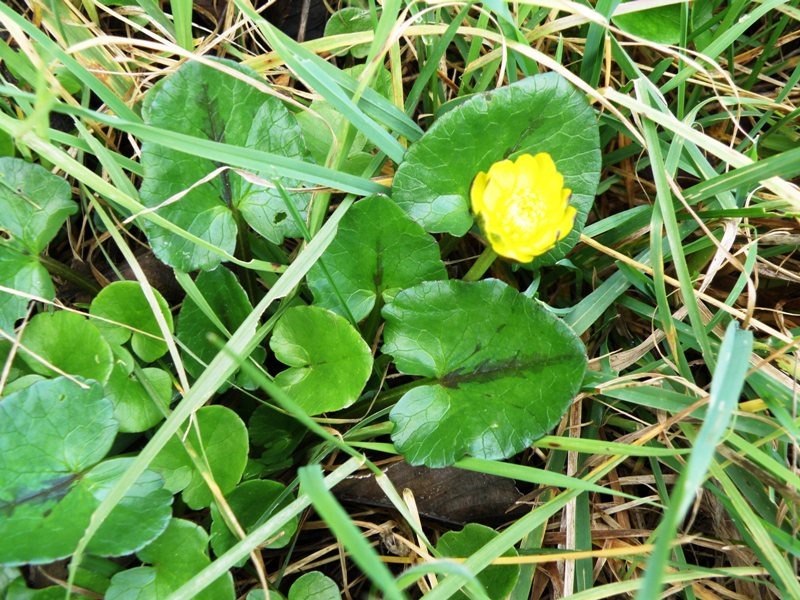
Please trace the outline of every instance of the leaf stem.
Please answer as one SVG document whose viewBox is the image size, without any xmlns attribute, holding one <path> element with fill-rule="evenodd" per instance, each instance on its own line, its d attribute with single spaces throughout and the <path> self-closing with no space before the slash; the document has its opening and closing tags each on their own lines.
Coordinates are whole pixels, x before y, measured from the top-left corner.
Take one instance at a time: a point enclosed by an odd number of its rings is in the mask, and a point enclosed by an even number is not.
<svg viewBox="0 0 800 600">
<path fill-rule="evenodd" d="M 47 270 L 52 275 L 57 276 L 78 286 L 91 294 L 96 294 L 100 292 L 101 286 L 94 281 L 76 272 L 63 263 L 51 257 L 45 255 L 41 255 L 37 257 L 40 262 Z"/>
<path fill-rule="evenodd" d="M 491 246 L 487 246 L 469 270 L 462 279 L 464 281 L 476 281 L 482 277 L 487 272 L 498 256 Z"/>
</svg>

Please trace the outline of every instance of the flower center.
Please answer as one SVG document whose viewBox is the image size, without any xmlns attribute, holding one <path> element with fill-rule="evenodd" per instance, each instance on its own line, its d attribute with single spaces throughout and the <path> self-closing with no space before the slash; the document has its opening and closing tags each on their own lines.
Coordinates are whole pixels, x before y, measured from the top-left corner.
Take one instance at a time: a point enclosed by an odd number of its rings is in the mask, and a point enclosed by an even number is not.
<svg viewBox="0 0 800 600">
<path fill-rule="evenodd" d="M 540 198 L 534 193 L 530 191 L 525 191 L 514 195 L 509 199 L 507 215 L 509 220 L 519 228 L 528 230 L 533 229 L 540 225 L 545 215 L 544 205 Z"/>
</svg>

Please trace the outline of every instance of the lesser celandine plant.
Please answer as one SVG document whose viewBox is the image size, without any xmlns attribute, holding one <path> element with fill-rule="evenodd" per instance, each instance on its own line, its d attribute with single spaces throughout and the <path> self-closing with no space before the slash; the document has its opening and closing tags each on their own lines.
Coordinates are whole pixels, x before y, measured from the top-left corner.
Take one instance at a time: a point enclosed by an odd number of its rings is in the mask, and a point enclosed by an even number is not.
<svg viewBox="0 0 800 600">
<path fill-rule="evenodd" d="M 796 93 L 800 73 L 792 59 L 797 10 L 787 2 L 604 3 L 542 8 L 530 2 L 230 2 L 13 0 L 0 4 L 0 525 L 0 599 L 63 598 L 218 600 L 449 597 L 486 599 L 660 597 L 664 588 L 685 598 L 798 598 L 797 321 L 796 221 L 800 204 Z M 292 31 L 286 11 L 304 9 L 302 31 Z"/>
</svg>

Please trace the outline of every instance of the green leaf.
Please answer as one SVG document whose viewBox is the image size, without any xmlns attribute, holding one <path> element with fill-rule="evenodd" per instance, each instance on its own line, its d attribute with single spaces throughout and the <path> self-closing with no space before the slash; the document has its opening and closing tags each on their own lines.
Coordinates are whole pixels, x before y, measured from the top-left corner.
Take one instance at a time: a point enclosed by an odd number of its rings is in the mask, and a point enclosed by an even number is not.
<svg viewBox="0 0 800 600">
<path fill-rule="evenodd" d="M 250 591 L 247 595 L 245 600 L 266 600 L 265 594 L 262 589 L 255 589 Z M 286 600 L 285 596 L 284 596 L 275 590 L 271 589 L 269 591 L 269 600 Z"/>
<path fill-rule="evenodd" d="M 141 371 L 147 382 L 149 388 L 157 395 L 154 401 L 147 389 L 135 374 L 130 374 L 120 364 L 116 364 L 105 387 L 106 396 L 114 403 L 114 417 L 118 422 L 120 432 L 140 432 L 148 430 L 164 418 L 164 412 L 170 404 L 172 388 L 172 379 L 166 371 L 155 368 L 146 368 Z M 162 406 L 163 410 L 158 407 L 157 402 Z"/>
<path fill-rule="evenodd" d="M 287 310 L 276 326 L 270 341 L 270 346 L 278 360 L 291 367 L 275 376 L 275 383 L 284 389 L 290 397 L 312 416 L 345 408 L 355 402 L 367 381 L 372 370 L 372 356 L 368 346 L 348 321 L 333 312 L 317 307 L 298 306 Z"/>
<path fill-rule="evenodd" d="M 627 32 L 653 42 L 664 44 L 675 44 L 680 41 L 681 33 L 681 7 L 678 3 L 673 5 L 650 8 L 646 10 L 616 16 L 612 18 L 613 24 Z"/>
<path fill-rule="evenodd" d="M 4 590 L 5 595 L 3 596 L 4 600 L 63 600 L 65 596 L 65 590 L 60 586 L 50 586 L 46 588 L 36 589 L 27 588 L 24 578 L 20 577 L 12 582 L 7 588 L 0 588 Z M 69 599 L 77 599 L 82 598 L 74 594 L 70 594 Z"/>
<path fill-rule="evenodd" d="M 373 29 L 373 22 L 369 10 L 357 7 L 346 7 L 332 14 L 326 24 L 324 32 L 325 37 L 344 34 L 368 31 Z M 370 44 L 366 43 L 353 46 L 344 52 L 340 52 L 337 54 L 345 54 L 349 52 L 354 58 L 364 58 L 369 54 Z"/>
<path fill-rule="evenodd" d="M 390 418 L 394 425 L 393 442 L 411 464 L 438 467 L 449 465 L 468 453 L 477 458 L 502 459 L 521 451 L 556 425 L 579 389 L 588 362 L 583 344 L 570 328 L 540 304 L 499 281 L 491 279 L 473 283 L 457 281 L 423 283 L 400 293 L 382 310 L 386 321 L 383 352 L 392 355 L 400 372 L 435 379 L 407 392 L 391 411 Z"/>
<path fill-rule="evenodd" d="M 262 455 L 258 459 L 265 469 L 277 471 L 281 468 L 286 468 L 292 464 L 293 453 L 303 440 L 306 431 L 305 426 L 294 418 L 269 406 L 261 405 L 253 412 L 248 423 L 249 438 L 252 447 L 263 449 Z"/>
<path fill-rule="evenodd" d="M 31 319 L 22 336 L 20 355 L 34 372 L 50 377 L 55 377 L 58 373 L 40 361 L 36 356 L 40 357 L 67 374 L 95 380 L 103 384 L 109 379 L 114 363 L 111 348 L 95 326 L 81 315 L 65 311 L 58 311 L 51 313 L 39 313 Z"/>
<path fill-rule="evenodd" d="M 151 566 L 138 567 L 116 574 L 106 595 L 106 600 L 164 600 L 184 583 L 210 564 L 207 552 L 208 536 L 202 528 L 189 521 L 173 518 L 162 534 L 148 546 L 137 553 L 138 558 Z M 200 600 L 233 600 L 235 596 L 231 573 L 226 573 L 193 598 Z"/>
<path fill-rule="evenodd" d="M 63 179 L 54 175 L 42 167 L 17 158 L 3 157 L 0 161 L 0 213 L 3 217 L 0 227 L 0 285 L 26 293 L 52 299 L 56 294 L 47 270 L 39 263 L 38 257 L 56 235 L 68 217 L 76 212 L 77 206 L 71 199 L 70 185 Z M 8 332 L 12 331 L 15 321 L 25 315 L 28 303 L 27 299 L 4 293 L 0 297 L 0 328 Z"/>
<path fill-rule="evenodd" d="M 154 87 L 147 95 L 143 109 L 144 120 L 149 125 L 210 140 L 304 160 L 306 153 L 301 131 L 294 117 L 277 98 L 267 95 L 245 82 L 197 62 L 190 61 Z M 273 243 L 281 243 L 286 236 L 300 236 L 300 231 L 291 216 L 278 190 L 254 185 L 231 171 L 224 171 L 211 181 L 198 186 L 176 201 L 158 209 L 158 213 L 182 228 L 232 254 L 236 245 L 238 217 Z M 142 162 L 145 174 L 140 192 L 142 202 L 150 208 L 160 205 L 167 199 L 189 188 L 221 165 L 210 160 L 185 154 L 151 142 L 142 145 Z M 218 255 L 199 247 L 145 220 L 144 227 L 156 255 L 165 262 L 183 271 L 214 268 L 222 260 Z M 288 192 L 300 213 L 305 214 L 309 199 L 309 194 Z M 255 71 L 227 60 L 215 59 L 221 64 L 258 80 L 259 76 Z M 299 186 L 296 180 L 285 179 L 280 182 L 287 189 Z"/>
<path fill-rule="evenodd" d="M 339 226 L 337 235 L 320 260 L 308 273 L 307 282 L 314 295 L 315 303 L 346 316 L 348 311 L 358 321 L 366 317 L 386 291 L 390 296 L 398 291 L 424 281 L 446 279 L 447 275 L 436 241 L 412 220 L 388 198 L 376 196 L 357 202 L 345 216 Z M 346 309 L 342 304 L 340 298 L 345 301 Z"/>
<path fill-rule="evenodd" d="M 0 404 L 0 480 L 0 497 L 7 506 L 34 495 L 45 496 L 59 492 L 60 488 L 45 491 L 55 484 L 60 484 L 99 462 L 109 450 L 117 432 L 117 425 L 113 418 L 113 405 L 103 394 L 102 386 L 92 382 L 83 387 L 63 377 L 50 380 L 42 380 L 6 397 Z"/>
<path fill-rule="evenodd" d="M 180 340 L 203 364 L 194 359 L 186 353 L 183 358 L 186 371 L 194 377 L 200 376 L 219 351 L 219 347 L 207 337 L 212 334 L 227 341 L 230 333 L 236 331 L 252 311 L 252 306 L 244 290 L 233 273 L 222 265 L 212 271 L 200 273 L 195 280 L 197 288 L 210 309 L 227 331 L 223 332 L 218 328 L 194 300 L 187 296 L 183 303 L 178 318 L 177 336 Z M 266 351 L 259 347 L 253 355 L 258 360 L 263 360 Z M 254 327 L 251 335 L 255 335 Z M 220 389 L 226 389 L 227 384 Z"/>
<path fill-rule="evenodd" d="M 55 289 L 47 271 L 40 263 L 36 257 L 5 246 L 0 245 L 0 285 L 25 293 L 35 295 L 50 300 L 55 297 Z M 0 328 L 8 333 L 13 331 L 15 322 L 26 314 L 29 299 L 4 292 L 0 292 Z"/>
<path fill-rule="evenodd" d="M 450 531 L 444 534 L 436 544 L 436 548 L 443 556 L 461 558 L 468 557 L 498 536 L 497 532 L 488 527 L 478 524 L 467 524 L 460 532 Z M 506 598 L 511 592 L 520 576 L 520 565 L 489 566 L 476 576 L 489 598 Z M 519 555 L 514 548 L 510 548 L 500 556 L 515 557 Z M 450 597 L 459 600 L 469 598 L 460 591 Z"/>
<path fill-rule="evenodd" d="M 315 571 L 305 574 L 296 580 L 292 585 L 289 591 L 288 600 L 341 600 L 341 595 L 335 582 L 324 574 L 318 571 Z"/>
<path fill-rule="evenodd" d="M 194 448 L 200 460 L 207 459 L 211 474 L 222 493 L 226 494 L 233 490 L 240 479 L 246 465 L 248 449 L 248 439 L 245 425 L 235 412 L 223 406 L 213 405 L 198 409 L 195 414 L 195 420 L 200 432 L 200 440 L 194 426 L 190 427 L 186 439 Z M 165 486 L 174 493 L 181 492 L 183 499 L 190 508 L 197 510 L 210 506 L 213 498 L 200 473 L 196 469 L 179 436 L 175 434 L 167 443 L 151 464 L 152 469 L 162 474 L 165 480 Z"/>
<path fill-rule="evenodd" d="M 97 464 L 109 450 L 117 432 L 112 405 L 98 384 L 89 382 L 85 388 L 63 377 L 38 382 L 4 399 L 0 404 L 0 509 L 4 512 L 0 524 L 0 535 L 4 541 L 0 548 L 0 564 L 18 564 L 50 562 L 67 556 L 73 552 L 96 507 L 134 459 L 117 459 Z M 163 489 L 163 480 L 151 471 L 145 471 L 102 525 L 89 545 L 90 552 L 100 555 L 123 555 L 134 551 L 156 537 L 164 528 L 170 515 L 171 494 Z"/>
<path fill-rule="evenodd" d="M 472 181 L 478 172 L 487 171 L 494 162 L 528 153 L 548 152 L 573 193 L 570 202 L 578 211 L 574 230 L 548 254 L 548 261 L 558 260 L 576 243 L 593 201 L 599 179 L 600 159 L 598 124 L 585 96 L 554 72 L 530 77 L 492 92 L 475 95 L 441 116 L 419 140 L 410 146 L 393 180 L 392 197 L 399 206 L 430 232 L 447 232 L 456 236 L 463 236 L 473 224 L 469 196 Z"/>
<path fill-rule="evenodd" d="M 101 290 L 91 303 L 90 314 L 128 326 L 122 327 L 97 319 L 92 322 L 111 344 L 121 345 L 132 338 L 131 346 L 134 352 L 144 361 L 153 362 L 169 351 L 152 310 L 148 303 L 140 283 L 133 281 L 115 281 Z M 157 290 L 153 289 L 153 293 L 171 333 L 173 329 L 173 319 L 167 302 Z M 134 332 L 129 328 L 133 328 L 145 333 Z M 158 336 L 159 340 L 151 336 Z"/>
<path fill-rule="evenodd" d="M 226 498 L 228 503 L 240 526 L 249 533 L 275 513 L 291 503 L 294 498 L 289 494 L 285 494 L 287 488 L 278 482 L 266 480 L 253 480 L 239 484 Z M 236 544 L 240 540 L 228 528 L 216 503 L 212 503 L 211 508 L 212 523 L 211 528 L 211 545 L 216 555 L 220 556 Z M 274 541 L 262 547 L 273 549 L 285 547 L 291 540 L 297 527 L 297 518 L 292 518 L 278 534 L 273 537 Z"/>
<path fill-rule="evenodd" d="M 295 116 L 303 132 L 308 149 L 315 161 L 324 165 L 333 146 L 334 134 L 338 135 L 342 126 L 347 120 L 332 104 L 323 99 L 312 101 L 310 107 L 311 111 L 302 111 Z M 357 132 L 350 147 L 350 153 L 342 168 L 345 172 L 360 176 L 365 170 L 374 157 L 367 151 L 374 147 L 362 132 Z M 376 91 L 384 98 L 391 98 L 392 86 L 391 74 L 384 68 L 380 68 L 377 72 L 373 85 Z M 358 79 L 365 69 L 365 65 L 357 65 L 341 71 L 353 79 Z"/>
<path fill-rule="evenodd" d="M 0 209 L 3 215 L 2 228 L 3 234 L 3 245 L 14 245 L 28 250 L 34 254 L 39 254 L 55 236 L 63 225 L 68 216 L 76 212 L 77 206 L 71 199 L 70 185 L 63 179 L 54 175 L 42 167 L 17 158 L 0 158 Z"/>
</svg>

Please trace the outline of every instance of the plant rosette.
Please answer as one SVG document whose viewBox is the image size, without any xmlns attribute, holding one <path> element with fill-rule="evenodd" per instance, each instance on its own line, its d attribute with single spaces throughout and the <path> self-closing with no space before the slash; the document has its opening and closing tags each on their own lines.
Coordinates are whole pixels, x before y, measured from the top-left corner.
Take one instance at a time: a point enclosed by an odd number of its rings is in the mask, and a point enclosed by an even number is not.
<svg viewBox="0 0 800 600">
<path fill-rule="evenodd" d="M 483 225 L 488 241 L 499 254 L 518 261 L 539 266 L 558 262 L 577 242 L 596 194 L 601 164 L 597 119 L 585 96 L 558 74 L 548 73 L 529 77 L 494 91 L 475 95 L 442 115 L 421 138 L 410 146 L 393 179 L 392 198 L 413 219 L 431 233 L 445 232 L 458 237 L 465 235 L 475 224 L 475 211 Z"/>
</svg>

